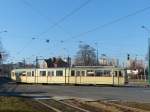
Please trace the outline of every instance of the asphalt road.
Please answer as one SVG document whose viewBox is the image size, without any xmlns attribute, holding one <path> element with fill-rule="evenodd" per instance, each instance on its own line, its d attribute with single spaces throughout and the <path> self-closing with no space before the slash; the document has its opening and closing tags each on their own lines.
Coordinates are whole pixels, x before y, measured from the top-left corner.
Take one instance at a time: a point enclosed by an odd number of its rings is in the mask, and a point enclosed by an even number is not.
<svg viewBox="0 0 150 112">
<path fill-rule="evenodd" d="M 30 85 L 24 84 L 17 84 L 10 81 L 8 79 L 0 78 L 0 95 L 2 96 L 7 95 L 7 96 L 11 95 L 18 96 L 26 95 L 27 96 L 49 96 L 68 97 L 77 97 L 81 98 L 97 100 L 101 99 L 108 100 L 121 100 L 127 101 L 146 102 L 150 102 L 150 88 L 136 87 L 105 87 L 87 86 L 72 86 L 54 85 L 38 85 L 34 84 Z"/>
</svg>

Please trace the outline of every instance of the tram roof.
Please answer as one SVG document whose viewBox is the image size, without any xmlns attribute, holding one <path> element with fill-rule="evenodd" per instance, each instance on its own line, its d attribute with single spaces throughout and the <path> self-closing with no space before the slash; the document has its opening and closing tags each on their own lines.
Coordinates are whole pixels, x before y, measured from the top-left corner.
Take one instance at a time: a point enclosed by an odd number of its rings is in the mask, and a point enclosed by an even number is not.
<svg viewBox="0 0 150 112">
<path fill-rule="evenodd" d="M 119 69 L 125 69 L 121 67 L 109 66 L 74 66 L 70 68 L 82 68 L 80 69 L 85 68 L 89 69 L 87 68 L 99 69 L 97 68 L 106 69 L 112 69 L 110 68 Z"/>
<path fill-rule="evenodd" d="M 124 68 L 112 66 L 73 66 L 70 68 L 74 69 L 124 69 Z M 32 69 L 63 69 L 68 68 L 70 67 L 55 67 L 57 68 L 53 67 L 55 68 L 18 68 L 14 70 L 26 70 L 29 69 L 27 70 Z"/>
</svg>

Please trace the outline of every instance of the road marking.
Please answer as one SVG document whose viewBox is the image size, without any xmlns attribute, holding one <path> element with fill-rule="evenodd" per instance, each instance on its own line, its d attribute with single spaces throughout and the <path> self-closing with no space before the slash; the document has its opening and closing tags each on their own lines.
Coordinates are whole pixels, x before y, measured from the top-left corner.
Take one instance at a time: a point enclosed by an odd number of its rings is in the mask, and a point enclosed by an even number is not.
<svg viewBox="0 0 150 112">
<path fill-rule="evenodd" d="M 148 112 L 150 111 L 139 109 L 140 108 L 131 107 L 119 104 L 117 104 L 109 102 L 108 104 L 111 104 L 112 106 L 120 108 L 124 110 L 136 112 Z"/>
<path fill-rule="evenodd" d="M 42 102 L 43 101 L 37 100 L 36 101 L 50 109 L 54 110 L 56 112 L 63 112 L 47 104 Z"/>
<path fill-rule="evenodd" d="M 91 112 L 87 110 L 73 105 L 66 103 L 62 101 L 61 102 L 62 98 L 60 101 L 60 98 L 57 99 L 56 97 L 52 98 L 48 97 L 39 97 L 35 98 L 32 99 L 34 99 L 40 103 L 53 110 L 57 112 L 61 112 L 61 110 L 55 108 L 41 101 L 44 100 L 53 100 L 61 104 L 63 104 L 67 106 L 81 111 L 86 112 Z M 65 99 L 66 99 L 66 98 L 65 97 Z"/>
<path fill-rule="evenodd" d="M 70 107 L 80 110 L 84 112 L 91 112 L 89 111 L 84 109 L 70 104 L 66 103 L 62 101 L 54 100 L 60 103 L 64 104 Z"/>
<path fill-rule="evenodd" d="M 143 90 L 143 92 L 147 92 L 150 93 L 150 90 Z"/>
</svg>

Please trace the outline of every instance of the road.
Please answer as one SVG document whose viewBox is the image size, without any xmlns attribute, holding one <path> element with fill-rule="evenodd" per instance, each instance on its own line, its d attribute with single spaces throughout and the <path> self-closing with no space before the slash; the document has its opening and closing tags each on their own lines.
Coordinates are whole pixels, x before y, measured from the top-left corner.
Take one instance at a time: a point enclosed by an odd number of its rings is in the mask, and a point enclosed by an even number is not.
<svg viewBox="0 0 150 112">
<path fill-rule="evenodd" d="M 10 81 L 6 79 L 1 78 L 0 81 L 0 94 L 1 96 L 5 95 L 20 96 L 24 95 L 29 96 L 45 96 L 68 97 L 76 97 L 86 99 L 97 100 L 101 99 L 108 100 L 121 100 L 128 101 L 145 102 L 150 102 L 150 88 L 136 87 L 105 87 L 87 86 L 74 86 L 56 85 L 49 85 L 31 84 L 33 85 L 25 84 L 19 84 L 13 83 Z"/>
</svg>

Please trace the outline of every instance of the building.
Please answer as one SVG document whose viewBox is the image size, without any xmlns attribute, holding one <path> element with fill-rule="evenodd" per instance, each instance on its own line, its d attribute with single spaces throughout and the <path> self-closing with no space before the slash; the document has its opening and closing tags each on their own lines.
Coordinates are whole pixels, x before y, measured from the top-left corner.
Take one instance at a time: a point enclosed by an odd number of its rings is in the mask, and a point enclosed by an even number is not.
<svg viewBox="0 0 150 112">
<path fill-rule="evenodd" d="M 99 64 L 102 66 L 117 66 L 115 67 L 119 66 L 119 60 L 115 58 L 112 58 L 108 57 L 104 54 L 103 53 L 99 60 Z"/>
</svg>

